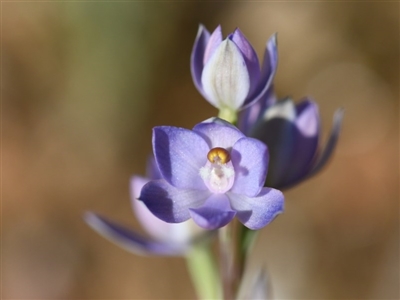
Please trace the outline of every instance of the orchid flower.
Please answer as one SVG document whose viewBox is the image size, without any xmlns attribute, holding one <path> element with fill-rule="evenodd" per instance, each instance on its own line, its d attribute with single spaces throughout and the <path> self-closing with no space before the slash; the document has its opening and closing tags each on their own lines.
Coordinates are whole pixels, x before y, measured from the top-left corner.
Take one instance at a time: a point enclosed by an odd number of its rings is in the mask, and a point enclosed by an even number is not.
<svg viewBox="0 0 400 300">
<path fill-rule="evenodd" d="M 283 99 L 278 101 L 271 87 L 267 97 L 240 113 L 239 118 L 238 126 L 246 135 L 261 140 L 268 146 L 270 158 L 270 164 L 266 184 L 275 188 L 284 189 L 292 186 L 312 176 L 322 169 L 330 158 L 335 148 L 340 131 L 343 115 L 343 109 L 335 111 L 333 126 L 328 140 L 323 150 L 321 150 L 320 143 L 321 128 L 319 112 L 317 104 L 309 98 L 305 98 L 297 105 L 289 98 Z"/>
<path fill-rule="evenodd" d="M 237 111 L 257 101 L 265 96 L 276 72 L 277 62 L 276 33 L 267 41 L 263 62 L 261 69 L 257 55 L 253 48 L 241 31 L 237 29 L 224 40 L 222 35 L 221 26 L 217 27 L 211 35 L 204 26 L 200 25 L 191 56 L 191 71 L 195 86 L 204 97 L 214 106 L 219 109 L 222 115 L 235 115 Z"/>
<path fill-rule="evenodd" d="M 144 255 L 184 256 L 199 299 L 269 299 L 272 294 L 265 266 L 259 266 L 255 273 L 245 272 L 248 258 L 259 230 L 268 224 L 284 210 L 284 195 L 277 189 L 284 189 L 299 183 L 320 171 L 332 155 L 337 142 L 343 117 L 343 110 L 336 111 L 330 137 L 322 150 L 320 145 L 321 127 L 317 104 L 307 97 L 296 105 L 290 98 L 278 100 L 274 91 L 273 80 L 276 72 L 278 59 L 276 33 L 267 41 L 261 66 L 254 48 L 238 28 L 224 39 L 220 25 L 211 33 L 200 24 L 191 55 L 191 72 L 195 86 L 208 102 L 219 110 L 219 117 L 206 120 L 194 126 L 192 130 L 169 126 L 158 126 L 153 129 L 152 143 L 154 157 L 148 164 L 147 177 L 133 176 L 130 183 L 131 201 L 134 213 L 146 234 L 139 233 L 93 212 L 86 212 L 85 221 L 101 235 L 131 252 Z M 214 263 L 214 250 L 209 243 L 201 243 L 218 231 L 219 240 L 219 264 Z M 240 223 L 229 224 L 236 217 Z"/>
<path fill-rule="evenodd" d="M 178 223 L 186 221 L 191 218 L 201 227 L 207 229 L 215 229 L 225 226 L 236 216 L 247 227 L 254 230 L 262 228 L 274 219 L 276 215 L 283 211 L 284 196 L 280 191 L 270 188 L 263 187 L 267 172 L 269 157 L 267 148 L 265 144 L 255 139 L 247 137 L 233 125 L 218 118 L 212 118 L 196 125 L 192 130 L 168 126 L 154 127 L 153 132 L 153 151 L 162 179 L 151 181 L 144 186 L 139 197 L 153 214 L 165 222 Z"/>
<path fill-rule="evenodd" d="M 143 186 L 152 179 L 156 179 L 160 178 L 159 172 L 154 162 L 153 158 L 148 164 L 148 170 L 149 178 L 138 176 L 132 176 L 130 186 L 131 194 L 131 202 L 134 213 L 145 231 L 149 234 L 144 236 L 109 219 L 92 212 L 85 213 L 85 221 L 96 231 L 101 235 L 125 249 L 136 254 L 149 254 L 173 256 L 179 255 L 183 255 L 189 251 L 195 242 L 205 237 L 201 232 L 203 231 L 190 220 L 186 222 L 178 224 L 173 224 L 167 223 L 154 216 L 146 207 L 142 202 L 137 199 Z"/>
</svg>

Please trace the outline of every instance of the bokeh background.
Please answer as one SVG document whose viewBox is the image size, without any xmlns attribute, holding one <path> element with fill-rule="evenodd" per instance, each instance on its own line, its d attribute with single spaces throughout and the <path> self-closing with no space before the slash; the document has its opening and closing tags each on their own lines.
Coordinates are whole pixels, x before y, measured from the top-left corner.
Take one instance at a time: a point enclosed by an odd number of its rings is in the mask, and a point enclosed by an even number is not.
<svg viewBox="0 0 400 300">
<path fill-rule="evenodd" d="M 399 3 L 393 2 L 157 2 L 83 2 L 2 2 L 1 38 L 2 138 L 2 299 L 192 299 L 195 295 L 182 259 L 133 256 L 95 234 L 82 220 L 82 212 L 92 209 L 133 227 L 140 228 L 131 211 L 128 184 L 131 174 L 144 174 L 146 159 L 151 150 L 151 128 L 156 125 L 172 125 L 190 128 L 200 121 L 216 114 L 216 110 L 203 100 L 192 83 L 189 64 L 190 53 L 199 23 L 211 30 L 221 23 L 225 35 L 240 26 L 261 57 L 266 40 L 278 31 L 279 65 L 275 83 L 279 96 L 291 95 L 297 100 L 308 94 L 318 102 L 323 122 L 324 139 L 329 131 L 335 109 L 343 106 L 346 112 L 341 138 L 333 160 L 318 176 L 286 192 L 286 212 L 261 232 L 249 267 L 264 263 L 268 267 L 275 299 L 399 299 Z"/>
</svg>

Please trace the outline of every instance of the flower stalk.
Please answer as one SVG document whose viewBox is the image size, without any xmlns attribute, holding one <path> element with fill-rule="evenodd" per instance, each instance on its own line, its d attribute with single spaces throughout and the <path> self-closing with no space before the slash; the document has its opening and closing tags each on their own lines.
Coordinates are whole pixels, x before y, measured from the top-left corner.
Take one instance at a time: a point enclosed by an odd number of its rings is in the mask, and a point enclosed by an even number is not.
<svg viewBox="0 0 400 300">
<path fill-rule="evenodd" d="M 226 300 L 233 299 L 233 294 L 234 286 L 233 288 L 234 280 L 234 249 L 232 241 L 232 227 L 233 223 L 232 223 L 224 227 L 219 230 L 219 240 L 220 262 L 220 271 L 222 280 L 223 288 L 223 299 Z"/>
<path fill-rule="evenodd" d="M 236 111 L 231 109 L 227 107 L 228 108 L 221 108 L 219 111 L 218 118 L 222 119 L 233 124 L 236 124 L 237 120 L 237 113 Z"/>
<path fill-rule="evenodd" d="M 204 300 L 209 299 L 221 299 L 222 292 L 220 279 L 213 255 L 208 243 L 206 244 L 200 244 L 192 248 L 192 250 L 188 252 L 185 258 L 190 275 L 196 291 L 197 297 Z"/>
</svg>

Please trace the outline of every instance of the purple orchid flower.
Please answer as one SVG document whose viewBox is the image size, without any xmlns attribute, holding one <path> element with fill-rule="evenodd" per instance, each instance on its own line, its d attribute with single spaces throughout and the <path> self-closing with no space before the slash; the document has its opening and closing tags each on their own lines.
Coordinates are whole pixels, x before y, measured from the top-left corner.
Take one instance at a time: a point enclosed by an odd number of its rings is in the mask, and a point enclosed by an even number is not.
<svg viewBox="0 0 400 300">
<path fill-rule="evenodd" d="M 191 56 L 191 71 L 195 86 L 204 97 L 214 106 L 221 110 L 226 109 L 232 111 L 236 111 L 266 96 L 268 88 L 271 84 L 276 71 L 277 61 L 276 33 L 267 42 L 262 66 L 260 71 L 259 61 L 254 49 L 239 29 L 237 29 L 224 40 L 222 35 L 221 26 L 218 26 L 211 35 L 203 25 L 200 25 Z"/>
<path fill-rule="evenodd" d="M 247 137 L 233 125 L 218 118 L 213 118 L 198 124 L 191 130 L 181 128 L 165 126 L 153 128 L 153 150 L 162 178 L 158 180 L 152 180 L 144 186 L 139 197 L 153 214 L 165 222 L 177 223 L 185 221 L 191 218 L 201 227 L 207 229 L 215 229 L 225 226 L 236 216 L 247 227 L 254 230 L 262 228 L 274 219 L 276 215 L 283 211 L 284 197 L 280 191 L 270 188 L 263 187 L 265 181 L 269 158 L 267 148 L 264 143 L 252 138 Z"/>
<path fill-rule="evenodd" d="M 239 118 L 238 126 L 246 135 L 263 141 L 268 147 L 271 160 L 266 181 L 266 185 L 280 189 L 284 189 L 292 186 L 310 177 L 320 171 L 330 158 L 336 145 L 340 131 L 344 111 L 340 109 L 335 112 L 333 126 L 327 143 L 323 151 L 319 150 L 321 127 L 318 108 L 316 103 L 308 98 L 303 99 L 299 104 L 295 105 L 290 98 L 277 101 L 274 93 L 272 87 L 268 93 L 268 97 L 245 110 L 240 113 Z"/>
<path fill-rule="evenodd" d="M 101 235 L 125 249 L 136 254 L 142 255 L 147 254 L 174 256 L 184 255 L 188 251 L 194 243 L 203 239 L 207 236 L 201 233 L 201 229 L 191 220 L 178 224 L 172 224 L 164 222 L 152 214 L 141 201 L 137 200 L 143 186 L 152 179 L 156 179 L 160 178 L 159 172 L 154 162 L 153 158 L 148 165 L 148 173 L 150 178 L 146 178 L 138 176 L 133 176 L 131 180 L 131 201 L 134 212 L 138 220 L 149 236 L 144 236 L 113 221 L 92 212 L 87 212 L 84 217 L 89 226 Z"/>
</svg>

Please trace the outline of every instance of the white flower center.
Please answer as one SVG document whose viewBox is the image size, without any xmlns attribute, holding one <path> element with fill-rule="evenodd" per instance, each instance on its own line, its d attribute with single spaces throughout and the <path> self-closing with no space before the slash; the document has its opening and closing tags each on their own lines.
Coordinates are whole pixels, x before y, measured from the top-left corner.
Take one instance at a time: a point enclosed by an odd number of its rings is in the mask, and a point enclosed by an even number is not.
<svg viewBox="0 0 400 300">
<path fill-rule="evenodd" d="M 199 172 L 205 184 L 211 192 L 216 193 L 224 193 L 231 189 L 233 185 L 235 172 L 231 161 L 229 153 L 226 149 L 217 147 L 210 150 L 207 156 L 208 160 L 205 166 L 201 168 Z"/>
</svg>

